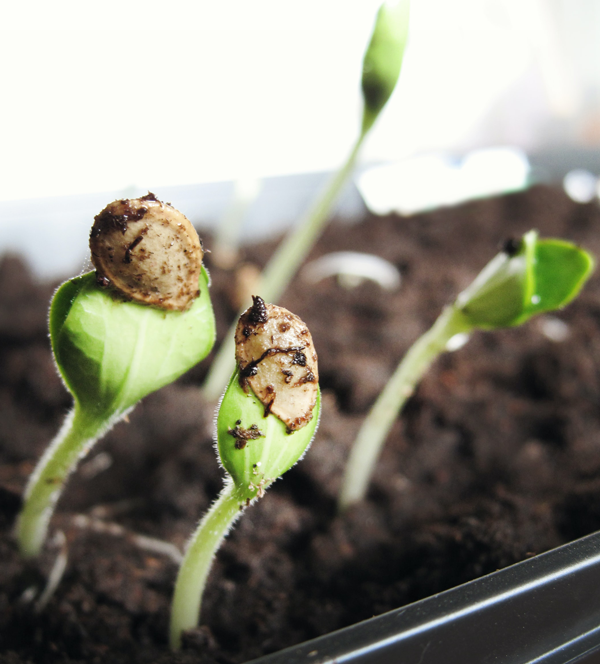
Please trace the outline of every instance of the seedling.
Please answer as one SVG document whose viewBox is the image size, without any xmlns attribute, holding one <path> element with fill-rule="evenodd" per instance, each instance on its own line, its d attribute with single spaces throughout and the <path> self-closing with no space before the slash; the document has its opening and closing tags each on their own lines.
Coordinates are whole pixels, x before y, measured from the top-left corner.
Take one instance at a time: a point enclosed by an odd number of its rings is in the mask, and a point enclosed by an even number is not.
<svg viewBox="0 0 600 664">
<path fill-rule="evenodd" d="M 435 323 L 409 350 L 377 399 L 363 424 L 353 445 L 345 473 L 338 501 L 339 509 L 343 510 L 364 498 L 373 470 L 386 437 L 399 412 L 432 362 L 444 351 L 457 346 L 460 339 L 467 340 L 470 333 L 476 329 L 489 330 L 520 325 L 536 315 L 563 307 L 577 295 L 593 269 L 594 260 L 588 253 L 572 244 L 558 239 L 539 240 L 537 232 L 531 230 L 519 241 L 508 241 L 503 250 L 482 271 L 468 288 L 461 293 L 453 304 L 445 308 Z"/>
<path fill-rule="evenodd" d="M 74 405 L 57 437 L 51 443 L 35 469 L 26 488 L 23 507 L 17 523 L 17 539 L 22 556 L 35 557 L 42 548 L 52 513 L 68 475 L 81 457 L 88 452 L 96 440 L 127 414 L 140 399 L 174 380 L 205 357 L 214 344 L 215 324 L 208 291 L 208 276 L 202 265 L 203 252 L 196 230 L 182 214 L 150 195 L 139 199 L 116 201 L 97 216 L 89 238 L 95 270 L 67 282 L 55 292 L 50 308 L 49 321 L 51 343 L 57 367 L 74 400 Z"/>
<path fill-rule="evenodd" d="M 332 207 L 351 173 L 364 140 L 392 94 L 400 74 L 408 33 L 410 0 L 386 0 L 379 9 L 371 39 L 364 56 L 362 79 L 363 111 L 361 129 L 348 158 L 307 212 L 274 253 L 255 286 L 255 290 L 267 301 L 274 302 L 278 301 L 323 230 L 329 218 Z M 235 323 L 228 333 L 211 366 L 204 389 L 205 398 L 216 400 L 221 393 L 233 368 Z"/>
<path fill-rule="evenodd" d="M 180 649 L 182 632 L 198 625 L 202 594 L 215 553 L 234 522 L 251 502 L 263 496 L 266 488 L 302 458 L 311 443 L 318 423 L 320 407 L 317 358 L 308 328 L 297 316 L 282 308 L 264 302 L 260 297 L 254 297 L 254 305 L 241 316 L 235 332 L 235 357 L 237 365 L 219 407 L 216 423 L 216 446 L 220 462 L 226 473 L 225 485 L 219 497 L 204 517 L 189 542 L 176 582 L 172 608 L 170 641 L 173 649 Z"/>
</svg>

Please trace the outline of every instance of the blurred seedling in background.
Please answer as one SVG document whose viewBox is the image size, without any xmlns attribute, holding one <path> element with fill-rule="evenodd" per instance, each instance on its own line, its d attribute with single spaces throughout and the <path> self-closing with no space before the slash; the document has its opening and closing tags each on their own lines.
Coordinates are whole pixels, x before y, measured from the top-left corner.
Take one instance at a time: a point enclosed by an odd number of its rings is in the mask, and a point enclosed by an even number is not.
<svg viewBox="0 0 600 664">
<path fill-rule="evenodd" d="M 382 4 L 378 12 L 370 42 L 364 56 L 362 78 L 363 113 L 360 132 L 347 159 L 303 217 L 280 245 L 253 286 L 254 291 L 267 301 L 272 302 L 278 301 L 324 229 L 338 195 L 352 173 L 361 146 L 393 92 L 399 77 L 408 35 L 410 0 L 388 0 Z M 204 388 L 205 398 L 215 401 L 221 393 L 233 368 L 235 323 L 227 334 L 211 366 Z"/>
<path fill-rule="evenodd" d="M 182 632 L 197 627 L 202 596 L 215 553 L 234 522 L 252 501 L 263 496 L 265 489 L 303 457 L 313 438 L 318 423 L 320 407 L 317 357 L 308 328 L 298 317 L 283 308 L 268 304 L 255 296 L 253 306 L 240 317 L 235 334 L 235 359 L 237 364 L 219 408 L 216 423 L 216 444 L 220 462 L 226 473 L 225 485 L 219 497 L 204 517 L 189 542 L 176 582 L 172 607 L 170 642 L 173 649 L 180 649 Z"/>
<path fill-rule="evenodd" d="M 56 438 L 52 441 L 32 474 L 25 491 L 24 504 L 17 523 L 18 544 L 23 557 L 37 556 L 43 545 L 52 513 L 69 473 L 98 439 L 127 414 L 140 399 L 173 381 L 204 358 L 211 351 L 215 336 L 215 322 L 208 291 L 208 276 L 202 265 L 203 250 L 195 229 L 181 213 L 149 194 L 141 199 L 115 201 L 97 216 L 90 235 L 90 244 L 95 271 L 67 281 L 55 293 L 50 307 L 49 324 L 52 349 L 58 370 L 74 400 L 74 405 Z"/>
<path fill-rule="evenodd" d="M 456 349 L 468 340 L 468 335 L 475 330 L 489 330 L 520 325 L 536 315 L 562 308 L 576 296 L 593 270 L 594 260 L 587 252 L 568 242 L 556 239 L 539 239 L 536 231 L 529 231 L 520 241 L 508 240 L 504 248 L 482 271 L 468 288 L 459 294 L 455 302 L 444 309 L 432 328 L 416 341 L 406 354 L 376 401 L 362 425 L 351 450 L 338 500 L 338 506 L 341 511 L 364 498 L 381 449 L 390 429 L 398 414 L 433 361 L 444 351 Z"/>
</svg>

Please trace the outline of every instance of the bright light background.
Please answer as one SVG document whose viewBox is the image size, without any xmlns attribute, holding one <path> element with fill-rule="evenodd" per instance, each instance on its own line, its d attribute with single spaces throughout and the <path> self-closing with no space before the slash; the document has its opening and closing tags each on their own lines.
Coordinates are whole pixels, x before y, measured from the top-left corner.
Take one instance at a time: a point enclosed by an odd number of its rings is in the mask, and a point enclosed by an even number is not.
<svg viewBox="0 0 600 664">
<path fill-rule="evenodd" d="M 361 106 L 359 83 L 361 62 L 380 0 L 224 0 L 116 1 L 65 0 L 28 2 L 4 2 L 0 10 L 0 69 L 2 92 L 0 111 L 0 201 L 193 183 L 330 169 L 342 162 L 358 130 Z M 600 31 L 600 3 L 593 0 L 413 0 L 410 42 L 399 86 L 364 148 L 363 162 L 387 161 L 429 150 L 463 150 L 478 146 L 511 143 L 529 149 L 562 141 L 600 146 L 600 62 L 596 38 Z"/>
</svg>

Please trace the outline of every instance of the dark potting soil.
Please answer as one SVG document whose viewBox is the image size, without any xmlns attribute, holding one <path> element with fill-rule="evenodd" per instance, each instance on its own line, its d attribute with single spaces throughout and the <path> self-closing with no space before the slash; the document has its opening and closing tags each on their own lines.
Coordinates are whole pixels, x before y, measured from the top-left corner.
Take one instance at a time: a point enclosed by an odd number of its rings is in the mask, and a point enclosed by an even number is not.
<svg viewBox="0 0 600 664">
<path fill-rule="evenodd" d="M 368 218 L 358 225 L 331 225 L 310 258 L 345 249 L 374 253 L 394 263 L 403 275 L 401 289 L 391 294 L 370 281 L 345 289 L 332 277 L 312 286 L 299 277 L 281 302 L 309 324 L 319 356 L 324 405 L 320 428 L 309 454 L 242 517 L 217 556 L 204 600 L 200 627 L 186 637 L 184 651 L 174 656 L 167 648 L 169 607 L 179 552 L 196 523 L 218 493 L 222 481 L 212 445 L 213 404 L 205 404 L 199 391 L 209 359 L 174 384 L 147 398 L 82 461 L 59 502 L 46 551 L 35 564 L 25 565 L 18 557 L 11 532 L 26 479 L 69 408 L 70 400 L 53 367 L 46 330 L 47 305 L 54 285 L 36 284 L 19 258 L 3 257 L 0 267 L 0 662 L 239 663 L 342 627 L 446 589 L 600 529 L 600 275 L 594 275 L 578 299 L 562 312 L 540 317 L 519 328 L 473 335 L 466 347 L 442 357 L 425 378 L 389 436 L 366 502 L 338 517 L 334 505 L 344 461 L 362 418 L 408 347 L 471 280 L 507 238 L 537 227 L 542 235 L 569 238 L 600 256 L 600 210 L 596 204 L 576 205 L 557 189 L 539 186 L 533 190 L 406 218 Z M 213 298 L 221 337 L 235 311 L 234 276 L 210 264 Z M 66 572 L 42 608 L 38 601 L 57 556 L 67 554 Z M 246 248 L 242 261 L 263 264 L 273 244 Z"/>
</svg>

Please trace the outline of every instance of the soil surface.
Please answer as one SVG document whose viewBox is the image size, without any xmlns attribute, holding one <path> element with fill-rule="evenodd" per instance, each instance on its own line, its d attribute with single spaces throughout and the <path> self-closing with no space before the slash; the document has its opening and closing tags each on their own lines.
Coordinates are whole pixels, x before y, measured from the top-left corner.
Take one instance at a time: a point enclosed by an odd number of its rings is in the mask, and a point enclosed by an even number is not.
<svg viewBox="0 0 600 664">
<path fill-rule="evenodd" d="M 205 595 L 200 627 L 187 635 L 182 653 L 171 655 L 167 643 L 169 607 L 179 553 L 196 523 L 220 490 L 222 477 L 212 445 L 214 404 L 205 404 L 199 390 L 209 359 L 172 385 L 147 398 L 85 458 L 70 479 L 52 521 L 50 539 L 40 560 L 27 566 L 19 559 L 11 533 L 26 479 L 69 408 L 70 399 L 53 366 L 47 334 L 47 308 L 54 284 L 36 284 L 18 257 L 0 259 L 0 657 L 1 663 L 240 663 L 423 598 L 600 529 L 600 275 L 594 275 L 578 299 L 561 312 L 538 318 L 519 328 L 475 334 L 467 345 L 437 361 L 392 429 L 366 501 L 343 516 L 336 516 L 335 499 L 348 449 L 367 410 L 406 350 L 497 251 L 503 240 L 536 227 L 543 235 L 570 238 L 600 257 L 600 210 L 596 204 L 576 205 L 559 190 L 540 186 L 524 192 L 406 218 L 367 218 L 357 225 L 332 224 L 310 258 L 341 250 L 365 251 L 384 257 L 401 270 L 402 286 L 392 294 L 371 281 L 349 288 L 330 277 L 313 286 L 300 277 L 280 302 L 308 323 L 319 355 L 323 404 L 320 429 L 308 455 L 244 514 L 218 554 Z M 236 311 L 235 275 L 215 266 L 207 256 L 220 337 Z M 42 595 L 57 556 L 67 556 L 66 569 L 54 593 Z M 274 244 L 246 247 L 242 262 L 262 265 Z"/>
</svg>

